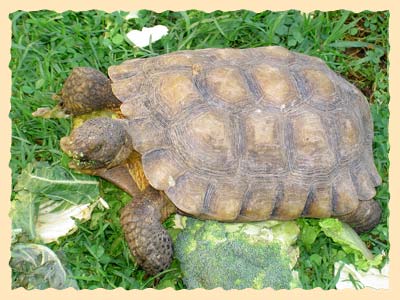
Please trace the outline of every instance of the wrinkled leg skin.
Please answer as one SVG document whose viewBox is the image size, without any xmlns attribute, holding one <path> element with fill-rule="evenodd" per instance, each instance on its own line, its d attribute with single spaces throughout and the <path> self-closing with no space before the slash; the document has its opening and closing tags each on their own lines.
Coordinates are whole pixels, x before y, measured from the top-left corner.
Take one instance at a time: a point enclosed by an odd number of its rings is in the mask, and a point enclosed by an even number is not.
<svg viewBox="0 0 400 300">
<path fill-rule="evenodd" d="M 365 200 L 360 200 L 357 208 L 352 213 L 339 217 L 340 220 L 348 224 L 358 233 L 366 232 L 374 228 L 380 221 L 382 211 L 380 205 L 377 201 L 373 200 L 363 201 Z"/>
<path fill-rule="evenodd" d="M 78 115 L 98 110 L 109 108 L 117 108 L 122 103 L 112 94 L 111 82 L 104 74 L 97 70 L 89 67 L 78 67 L 73 69 L 69 76 L 65 81 L 62 89 L 59 95 L 60 101 L 59 105 L 67 114 Z"/>
<path fill-rule="evenodd" d="M 121 213 L 121 223 L 125 234 L 125 238 L 133 255 L 136 259 L 136 262 L 150 275 L 154 275 L 168 268 L 172 260 L 173 252 L 173 247 L 171 238 L 162 223 L 168 216 L 176 210 L 175 206 L 162 194 L 154 189 L 150 187 L 124 207 Z"/>
</svg>

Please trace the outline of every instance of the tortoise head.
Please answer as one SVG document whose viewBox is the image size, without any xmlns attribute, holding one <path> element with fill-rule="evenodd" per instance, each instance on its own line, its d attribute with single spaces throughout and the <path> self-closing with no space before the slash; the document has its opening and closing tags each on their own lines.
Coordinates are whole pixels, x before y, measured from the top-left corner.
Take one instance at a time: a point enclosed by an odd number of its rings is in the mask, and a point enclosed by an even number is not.
<svg viewBox="0 0 400 300">
<path fill-rule="evenodd" d="M 124 162 L 131 153 L 133 149 L 131 139 L 125 128 L 123 120 L 118 120 L 107 118 L 95 118 L 86 122 L 81 126 L 73 130 L 70 136 L 62 138 L 60 142 L 61 149 L 69 156 L 73 158 L 69 166 L 76 169 L 84 169 L 89 170 L 101 168 L 110 168 L 118 165 Z"/>
</svg>

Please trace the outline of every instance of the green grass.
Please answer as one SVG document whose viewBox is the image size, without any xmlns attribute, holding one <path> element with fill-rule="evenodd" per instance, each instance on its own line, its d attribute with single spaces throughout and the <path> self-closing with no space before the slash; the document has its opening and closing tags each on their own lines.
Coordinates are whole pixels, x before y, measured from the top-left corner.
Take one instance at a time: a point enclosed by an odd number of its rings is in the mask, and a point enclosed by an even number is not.
<svg viewBox="0 0 400 300">
<path fill-rule="evenodd" d="M 347 11 L 317 12 L 307 15 L 296 11 L 255 13 L 246 11 L 204 13 L 197 11 L 155 13 L 150 11 L 141 11 L 139 19 L 123 20 L 126 13 L 116 12 L 109 14 L 101 11 L 71 12 L 58 13 L 49 11 L 25 12 L 19 11 L 10 15 L 12 30 L 12 42 L 10 67 L 12 71 L 12 92 L 10 116 L 12 123 L 11 167 L 13 184 L 21 170 L 34 160 L 43 160 L 66 166 L 68 161 L 59 148 L 59 139 L 70 131 L 70 121 L 33 118 L 30 114 L 39 107 L 54 105 L 52 95 L 60 90 L 71 69 L 77 66 L 93 66 L 104 72 L 110 65 L 117 64 L 129 58 L 154 56 L 178 50 L 214 47 L 232 47 L 241 48 L 271 45 L 281 45 L 296 51 L 320 57 L 327 62 L 330 67 L 360 88 L 370 101 L 375 124 L 374 158 L 384 183 L 378 188 L 376 199 L 381 203 L 384 213 L 379 227 L 361 236 L 373 253 L 388 253 L 389 247 L 387 223 L 389 194 L 388 189 L 389 148 L 388 141 L 389 96 L 388 91 L 388 12 L 370 12 L 352 13 Z M 51 245 L 52 249 L 62 251 L 65 260 L 81 288 L 110 288 L 122 287 L 127 289 L 152 287 L 161 288 L 165 287 L 184 288 L 176 260 L 161 279 L 145 277 L 144 273 L 133 263 L 119 224 L 119 210 L 130 198 L 105 181 L 101 181 L 103 196 L 112 207 L 108 210 L 95 210 L 91 221 L 79 225 L 80 231 Z M 333 264 L 340 252 L 336 245 L 320 233 L 311 249 L 300 244 L 301 256 L 297 267 L 305 289 L 319 287 L 326 289 L 334 287 Z M 127 41 L 124 35 L 131 29 L 139 29 L 160 24 L 169 27 L 169 34 L 161 40 L 144 49 L 133 48 Z"/>
</svg>

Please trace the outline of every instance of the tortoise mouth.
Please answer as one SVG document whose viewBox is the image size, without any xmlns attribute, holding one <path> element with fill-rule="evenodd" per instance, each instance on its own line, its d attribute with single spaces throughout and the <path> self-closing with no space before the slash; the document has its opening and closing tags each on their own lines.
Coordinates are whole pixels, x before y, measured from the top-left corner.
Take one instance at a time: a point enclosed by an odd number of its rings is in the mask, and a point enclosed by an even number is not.
<svg viewBox="0 0 400 300">
<path fill-rule="evenodd" d="M 71 149 L 72 143 L 71 139 L 68 137 L 63 137 L 62 139 L 61 137 L 60 144 L 61 150 L 69 156 L 73 157 Z"/>
<path fill-rule="evenodd" d="M 79 151 L 76 150 L 76 147 L 73 141 L 70 137 L 62 137 L 60 141 L 60 146 L 63 152 L 73 159 L 78 161 L 81 160 L 85 161 L 85 155 L 83 152 Z"/>
<path fill-rule="evenodd" d="M 90 160 L 82 151 L 77 151 L 75 146 L 74 143 L 70 137 L 63 137 L 60 141 L 60 146 L 63 152 L 67 154 L 71 159 L 69 163 L 69 167 L 73 169 L 94 169 L 102 166 L 102 164 L 101 163 L 94 160 Z"/>
<path fill-rule="evenodd" d="M 101 164 L 98 163 L 94 161 L 86 161 L 73 158 L 68 164 L 69 168 L 79 170 L 92 170 L 97 169 L 101 167 Z"/>
</svg>

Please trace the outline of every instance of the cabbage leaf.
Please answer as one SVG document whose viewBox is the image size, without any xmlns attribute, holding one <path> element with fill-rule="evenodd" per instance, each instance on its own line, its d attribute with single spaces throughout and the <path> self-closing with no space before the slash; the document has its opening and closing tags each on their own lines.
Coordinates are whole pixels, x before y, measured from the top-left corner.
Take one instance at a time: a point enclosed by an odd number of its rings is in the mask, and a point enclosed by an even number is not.
<svg viewBox="0 0 400 300">
<path fill-rule="evenodd" d="M 90 219 L 91 211 L 100 199 L 99 192 L 99 184 L 96 178 L 86 175 L 75 173 L 58 165 L 51 166 L 46 162 L 36 162 L 27 166 L 18 177 L 14 190 L 16 192 L 15 199 L 12 201 L 10 215 L 12 219 L 12 227 L 14 232 L 18 232 L 21 237 L 22 234 L 24 241 L 38 241 L 47 242 L 56 241 L 59 237 L 73 232 L 76 228 L 75 222 L 73 218 L 84 220 Z"/>
</svg>

